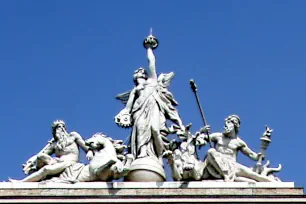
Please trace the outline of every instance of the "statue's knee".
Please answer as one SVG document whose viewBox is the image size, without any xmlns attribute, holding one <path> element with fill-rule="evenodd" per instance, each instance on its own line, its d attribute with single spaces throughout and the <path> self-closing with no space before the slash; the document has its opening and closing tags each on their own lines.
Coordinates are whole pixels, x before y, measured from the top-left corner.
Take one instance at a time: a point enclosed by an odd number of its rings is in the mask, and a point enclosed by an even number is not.
<svg viewBox="0 0 306 204">
<path fill-rule="evenodd" d="M 207 152 L 208 156 L 209 156 L 213 155 L 216 151 L 216 149 L 212 148 L 210 148 Z"/>
<path fill-rule="evenodd" d="M 38 154 L 37 155 L 37 159 L 43 160 L 41 159 L 45 158 L 45 154 L 44 153 L 40 153 Z"/>
<path fill-rule="evenodd" d="M 209 161 L 214 160 L 216 151 L 214 148 L 210 148 L 207 152 L 207 158 Z"/>
<path fill-rule="evenodd" d="M 53 173 L 53 171 L 55 171 L 62 168 L 63 167 L 57 167 L 56 169 L 54 165 L 47 165 L 43 167 L 44 171 L 51 173 Z"/>
<path fill-rule="evenodd" d="M 51 170 L 50 167 L 46 166 L 45 165 L 42 169 L 41 167 L 41 171 L 43 175 L 47 175 Z"/>
</svg>

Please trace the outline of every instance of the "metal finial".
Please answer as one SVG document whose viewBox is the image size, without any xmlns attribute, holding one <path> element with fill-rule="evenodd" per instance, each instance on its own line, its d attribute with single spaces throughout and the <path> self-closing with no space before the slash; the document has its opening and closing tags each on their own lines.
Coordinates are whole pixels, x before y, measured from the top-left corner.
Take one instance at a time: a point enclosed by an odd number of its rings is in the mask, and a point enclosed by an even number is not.
<svg viewBox="0 0 306 204">
<path fill-rule="evenodd" d="M 148 47 L 152 48 L 152 50 L 157 48 L 158 46 L 158 41 L 155 36 L 152 35 L 153 30 L 151 26 L 150 31 L 149 35 L 145 38 L 145 40 L 143 42 L 143 46 L 147 49 Z"/>
</svg>

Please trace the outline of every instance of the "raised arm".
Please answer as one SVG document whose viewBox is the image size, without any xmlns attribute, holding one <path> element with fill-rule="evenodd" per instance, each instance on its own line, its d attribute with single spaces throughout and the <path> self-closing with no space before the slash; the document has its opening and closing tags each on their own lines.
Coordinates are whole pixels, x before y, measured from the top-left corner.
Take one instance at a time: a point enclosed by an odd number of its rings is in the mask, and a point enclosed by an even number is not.
<svg viewBox="0 0 306 204">
<path fill-rule="evenodd" d="M 207 142 L 209 138 L 210 139 L 212 143 L 213 142 L 217 142 L 219 137 L 222 137 L 223 135 L 223 134 L 219 132 L 211 133 L 210 132 L 210 125 L 207 125 L 202 128 L 201 129 L 199 132 L 202 138 L 206 140 Z M 208 139 L 208 135 L 209 133 L 209 137 Z"/>
<path fill-rule="evenodd" d="M 259 155 L 251 150 L 245 142 L 240 139 L 239 144 L 240 142 L 241 148 L 240 148 L 242 152 L 243 153 L 247 156 L 253 160 L 257 161 L 259 157 Z"/>
<path fill-rule="evenodd" d="M 209 142 L 208 139 L 208 135 L 206 133 L 202 133 L 198 132 L 195 134 L 198 135 L 196 141 L 197 141 L 197 145 L 201 145 L 199 146 L 205 145 Z M 213 133 L 209 135 L 209 137 L 212 143 L 213 142 L 217 142 L 219 137 L 222 137 L 222 133 Z"/>
<path fill-rule="evenodd" d="M 157 80 L 156 65 L 156 60 L 155 56 L 151 47 L 148 47 L 147 50 L 147 56 L 149 64 L 149 78 L 155 80 Z"/>
</svg>

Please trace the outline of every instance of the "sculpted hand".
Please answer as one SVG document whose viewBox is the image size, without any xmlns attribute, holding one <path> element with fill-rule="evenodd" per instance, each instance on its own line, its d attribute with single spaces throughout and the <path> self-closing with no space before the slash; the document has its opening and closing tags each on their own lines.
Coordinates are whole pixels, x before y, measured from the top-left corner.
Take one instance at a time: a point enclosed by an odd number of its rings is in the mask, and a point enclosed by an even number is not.
<svg viewBox="0 0 306 204">
<path fill-rule="evenodd" d="M 130 111 L 126 108 L 121 111 L 115 116 L 115 124 L 116 122 L 119 126 L 124 127 L 126 128 L 131 126 L 132 124 Z"/>
<path fill-rule="evenodd" d="M 163 152 L 162 157 L 165 158 L 169 159 L 173 159 L 173 155 L 171 154 L 174 153 L 170 150 L 167 150 Z"/>
<path fill-rule="evenodd" d="M 210 126 L 208 125 L 204 126 L 200 131 L 200 133 L 209 134 L 210 134 Z"/>
<path fill-rule="evenodd" d="M 127 112 L 126 109 L 122 109 L 115 117 L 115 121 L 116 123 L 120 123 L 120 119 L 122 115 L 125 115 L 123 114 Z"/>
<path fill-rule="evenodd" d="M 89 161 L 93 159 L 94 155 L 92 150 L 89 150 L 86 155 L 86 157 Z"/>
<path fill-rule="evenodd" d="M 196 135 L 196 146 L 203 146 L 207 144 L 207 141 L 205 139 L 205 135 L 204 135 L 199 132 L 197 132 Z"/>
<path fill-rule="evenodd" d="M 265 159 L 265 155 L 264 155 L 260 152 L 258 153 L 257 154 L 257 159 L 258 161 L 261 157 L 263 161 Z"/>
</svg>

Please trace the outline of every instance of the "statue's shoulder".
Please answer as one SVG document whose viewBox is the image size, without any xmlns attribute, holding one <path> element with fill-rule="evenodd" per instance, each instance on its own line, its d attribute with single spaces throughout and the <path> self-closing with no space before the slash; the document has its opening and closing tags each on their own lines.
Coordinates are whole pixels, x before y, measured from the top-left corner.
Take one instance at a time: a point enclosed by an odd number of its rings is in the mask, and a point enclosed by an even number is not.
<svg viewBox="0 0 306 204">
<path fill-rule="evenodd" d="M 80 137 L 80 134 L 78 132 L 74 131 L 73 131 L 69 133 L 69 136 L 72 137 Z"/>
<path fill-rule="evenodd" d="M 246 142 L 243 140 L 242 140 L 238 135 L 236 139 L 237 141 L 241 147 L 243 146 L 247 146 Z"/>
<path fill-rule="evenodd" d="M 213 132 L 215 133 L 211 133 L 210 136 L 211 137 L 223 137 L 223 133 L 219 132 Z"/>
</svg>

